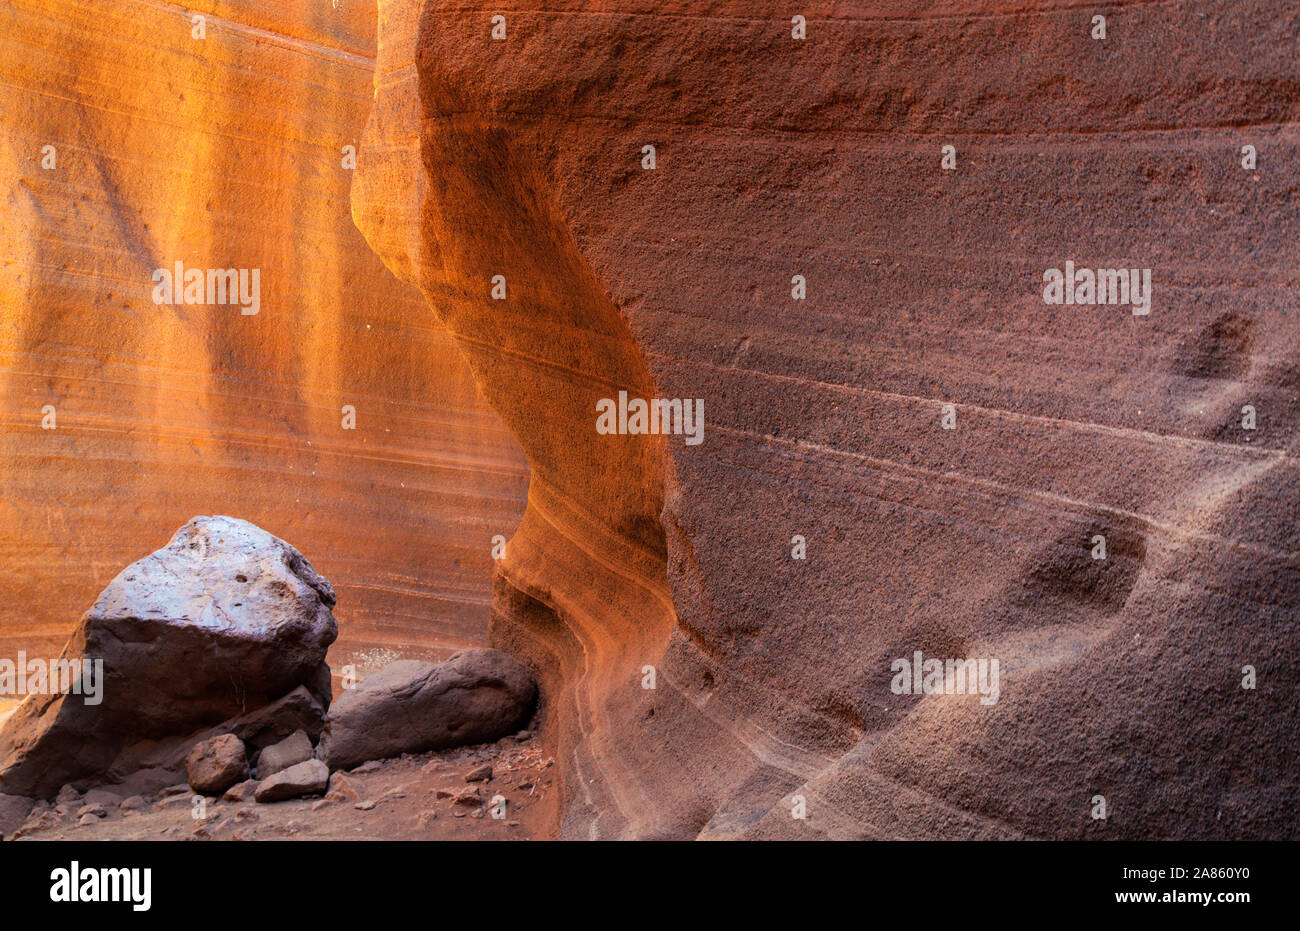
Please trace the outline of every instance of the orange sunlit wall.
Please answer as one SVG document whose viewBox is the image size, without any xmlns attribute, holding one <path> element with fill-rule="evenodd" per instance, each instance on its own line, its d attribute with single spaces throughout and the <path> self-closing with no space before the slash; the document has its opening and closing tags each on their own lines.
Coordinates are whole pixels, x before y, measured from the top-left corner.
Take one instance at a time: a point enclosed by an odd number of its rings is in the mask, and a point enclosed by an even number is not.
<svg viewBox="0 0 1300 931">
<path fill-rule="evenodd" d="M 336 666 L 377 651 L 433 656 L 485 637 L 493 534 L 511 534 L 522 512 L 528 468 L 516 444 L 479 398 L 464 362 L 416 291 L 396 281 L 366 245 L 350 220 L 348 146 L 357 144 L 373 98 L 374 4 L 356 2 L 192 3 L 15 0 L 0 7 L 0 180 L 6 219 L 0 227 L 0 656 L 57 651 L 81 613 L 121 568 L 158 547 L 194 514 L 224 513 L 251 520 L 296 545 L 337 586 L 341 638 L 330 658 Z M 259 270 L 260 300 L 256 315 L 235 304 L 154 303 L 154 271 L 179 262 L 190 268 Z M 355 429 L 345 429 L 346 406 L 355 410 Z"/>
</svg>

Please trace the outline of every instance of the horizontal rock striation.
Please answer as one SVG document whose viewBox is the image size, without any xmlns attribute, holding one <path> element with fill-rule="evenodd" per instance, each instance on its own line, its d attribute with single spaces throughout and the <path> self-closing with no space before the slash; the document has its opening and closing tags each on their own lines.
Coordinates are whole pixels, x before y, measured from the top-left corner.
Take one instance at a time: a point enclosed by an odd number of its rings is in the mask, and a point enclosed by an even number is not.
<svg viewBox="0 0 1300 931">
<path fill-rule="evenodd" d="M 533 467 L 526 513 L 496 573 L 493 644 L 529 657 L 541 675 L 545 733 L 563 766 L 563 836 L 1220 838 L 1295 837 L 1300 711 L 1300 462 L 1300 319 L 1297 315 L 1300 13 L 1283 3 L 1135 3 L 1108 9 L 1106 39 L 1091 37 L 1093 11 L 1064 3 L 910 2 L 803 5 L 808 38 L 792 39 L 789 7 L 765 2 L 565 2 L 473 8 L 430 0 L 380 0 L 376 97 L 351 198 L 357 226 L 392 270 L 421 289 Z M 597 434 L 594 405 L 618 394 L 705 400 L 705 440 Z M 922 654 L 1000 660 L 1000 697 L 895 693 L 892 662 Z M 1150 308 L 1045 304 L 1044 272 L 1066 267 L 1151 269 Z M 492 39 L 492 14 L 506 16 L 506 38 Z"/>
<path fill-rule="evenodd" d="M 373 651 L 402 648 L 433 659 L 484 641 L 489 613 L 492 536 L 510 534 L 522 513 L 528 472 L 517 445 L 478 396 L 471 375 L 414 290 L 397 282 L 370 250 L 350 220 L 345 146 L 357 146 L 372 97 L 375 9 L 359 0 L 200 0 L 184 5 L 148 0 L 14 0 L 0 6 L 0 491 L 0 656 L 58 652 L 84 609 L 122 567 L 196 513 L 235 513 L 309 549 L 320 571 L 340 582 L 342 636 L 331 657 L 336 670 Z M 185 267 L 260 270 L 260 309 L 253 316 L 231 305 L 155 304 L 153 272 Z M 343 430 L 344 405 L 355 407 L 355 430 Z M 195 39 L 193 16 L 205 16 L 205 38 Z M 54 410 L 54 429 L 42 429 L 47 405 Z"/>
</svg>

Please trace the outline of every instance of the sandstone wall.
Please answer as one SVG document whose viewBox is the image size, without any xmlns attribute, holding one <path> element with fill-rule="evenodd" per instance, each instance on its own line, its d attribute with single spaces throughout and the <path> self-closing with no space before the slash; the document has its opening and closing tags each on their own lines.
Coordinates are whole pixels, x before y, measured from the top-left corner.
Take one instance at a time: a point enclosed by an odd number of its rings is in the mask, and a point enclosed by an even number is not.
<svg viewBox="0 0 1300 931">
<path fill-rule="evenodd" d="M 464 4 L 380 0 L 377 95 L 352 196 L 356 222 L 393 271 L 415 284 L 467 353 L 481 389 L 523 446 L 533 468 L 527 511 L 498 574 L 492 637 L 541 667 L 548 738 L 562 763 L 565 836 L 1004 837 L 1295 837 L 1298 665 L 1300 320 L 1297 316 L 1300 14 L 1288 3 L 1137 2 L 1098 10 L 1064 2 L 803 3 L 809 36 L 792 40 L 789 4 L 734 0 Z M 705 443 L 595 434 L 595 402 L 618 392 L 706 401 Z M 1152 308 L 1045 306 L 1042 274 L 1065 264 L 1153 269 Z M 891 661 L 920 650 L 928 656 L 999 658 L 1001 697 L 894 695 Z M 1108 15 L 1106 40 L 1089 36 L 1094 13 Z M 1108 820 L 1090 818 L 1094 795 L 1107 797 Z M 791 276 L 806 276 L 807 299 L 792 300 Z M 491 39 L 492 15 L 506 15 L 507 38 Z M 956 146 L 956 170 L 941 169 L 941 146 Z M 508 279 L 507 301 L 489 295 L 496 274 Z M 1257 409 L 1257 430 L 1241 429 L 1242 406 Z M 643 146 L 657 146 L 657 168 L 642 170 Z M 1246 144 L 1260 153 L 1254 171 L 1239 164 Z M 1108 538 L 1107 559 L 1091 558 L 1095 535 Z M 1243 666 L 1256 667 L 1258 688 L 1241 688 Z M 794 536 L 807 539 L 807 559 L 792 559 Z M 657 689 L 643 689 L 644 666 L 656 667 Z M 810 817 L 790 817 L 799 795 Z"/>
<path fill-rule="evenodd" d="M 414 291 L 389 275 L 351 223 L 342 146 L 356 145 L 373 95 L 374 7 L 359 2 L 107 2 L 15 0 L 0 5 L 0 393 L 0 656 L 56 650 L 110 578 L 197 514 L 228 514 L 248 519 L 297 545 L 338 588 L 341 639 L 330 655 L 334 666 L 381 647 L 432 656 L 486 638 L 491 536 L 512 533 L 521 512 L 528 471 L 516 445 L 480 398 L 457 349 Z M 235 306 L 154 305 L 152 273 L 179 260 L 191 267 L 260 268 L 261 310 L 244 316 Z M 341 429 L 344 404 L 356 407 L 356 431 Z M 57 429 L 41 429 L 43 406 L 54 406 Z M 192 36 L 194 14 L 206 15 L 206 39 Z M 55 168 L 41 167 L 46 145 L 55 146 Z"/>
</svg>

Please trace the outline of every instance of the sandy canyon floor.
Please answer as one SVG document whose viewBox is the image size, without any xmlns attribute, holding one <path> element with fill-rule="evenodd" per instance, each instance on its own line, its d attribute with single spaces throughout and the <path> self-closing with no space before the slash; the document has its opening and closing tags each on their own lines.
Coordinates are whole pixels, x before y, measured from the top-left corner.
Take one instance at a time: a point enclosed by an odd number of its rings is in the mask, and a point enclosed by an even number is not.
<svg viewBox="0 0 1300 931">
<path fill-rule="evenodd" d="M 553 759 L 546 756 L 539 740 L 531 735 L 523 741 L 511 736 L 495 743 L 366 763 L 344 775 L 360 798 L 345 802 L 316 797 L 266 804 L 207 799 L 203 819 L 194 818 L 193 794 L 188 786 L 177 786 L 145 799 L 146 805 L 138 811 L 122 811 L 115 805 L 103 805 L 107 815 L 83 826 L 78 816 L 81 800 L 51 811 L 41 827 L 22 831 L 18 839 L 50 840 L 524 840 L 550 837 L 556 811 Z M 492 778 L 468 783 L 465 776 L 490 764 Z M 495 796 L 505 797 L 504 818 L 494 818 L 490 802 Z M 456 800 L 476 792 L 482 796 L 482 805 Z"/>
</svg>

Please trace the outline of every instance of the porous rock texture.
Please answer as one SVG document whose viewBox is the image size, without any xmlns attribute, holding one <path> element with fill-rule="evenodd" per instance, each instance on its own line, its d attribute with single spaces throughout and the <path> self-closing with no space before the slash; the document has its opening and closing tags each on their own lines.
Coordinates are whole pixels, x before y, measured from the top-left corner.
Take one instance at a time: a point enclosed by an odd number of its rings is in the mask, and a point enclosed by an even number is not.
<svg viewBox="0 0 1300 931">
<path fill-rule="evenodd" d="M 300 729 L 314 739 L 319 734 L 324 722 L 325 707 L 306 687 L 301 685 L 275 701 L 212 726 L 191 733 L 158 739 L 136 740 L 126 745 L 115 757 L 106 775 L 109 782 L 126 786 L 127 790 L 146 794 L 175 784 L 185 776 L 188 756 L 198 744 L 229 733 L 244 742 L 248 755 L 280 742 Z"/>
<path fill-rule="evenodd" d="M 361 0 L 195 0 L 182 4 L 143 0 L 8 0 L 0 5 L 0 467 L 0 654 L 57 655 L 84 610 L 117 572 L 194 514 L 234 513 L 310 550 L 318 569 L 338 582 L 347 613 L 331 659 L 336 670 L 380 649 L 417 648 L 439 657 L 484 641 L 488 621 L 492 535 L 510 535 L 522 512 L 528 470 L 517 445 L 479 397 L 450 336 L 434 324 L 417 291 L 396 281 L 368 247 L 350 219 L 345 146 L 357 146 L 373 94 L 375 6 Z M 188 268 L 260 269 L 260 311 L 252 316 L 228 305 L 154 304 L 152 274 L 180 260 Z M 355 407 L 355 430 L 343 430 L 344 405 Z M 54 429 L 42 429 L 45 406 L 54 408 Z M 204 16 L 205 38 L 194 38 L 196 16 Z"/>
<path fill-rule="evenodd" d="M 62 653 L 66 659 L 96 664 L 77 693 L 32 694 L 0 727 L 0 790 L 46 798 L 70 781 L 105 775 L 126 745 L 137 741 L 173 737 L 268 705 L 302 686 L 322 705 L 330 701 L 330 676 L 324 655 L 338 633 L 331 609 L 336 600 L 332 587 L 295 548 L 246 521 L 225 517 L 197 517 L 181 528 L 166 546 L 122 570 L 87 613 Z"/>
<path fill-rule="evenodd" d="M 298 730 L 284 739 L 262 750 L 257 759 L 257 778 L 264 779 L 291 766 L 313 757 L 314 751 L 312 741 L 305 730 Z"/>
<path fill-rule="evenodd" d="M 1300 317 L 1297 313 L 1300 9 L 1274 0 L 1221 5 L 1179 0 L 1090 8 L 1059 0 L 913 0 L 789 3 L 725 0 L 560 0 L 545 4 L 380 0 L 376 97 L 351 194 L 355 221 L 390 269 L 419 287 L 532 464 L 527 510 L 496 573 L 491 640 L 540 670 L 545 738 L 557 752 L 565 797 L 557 832 L 569 837 L 1296 838 L 1300 606 Z M 595 404 L 624 390 L 635 396 L 705 400 L 705 442 L 595 433 Z M 1045 305 L 1043 273 L 1065 264 L 1153 269 L 1152 308 Z M 893 693 L 891 663 L 918 650 L 935 657 L 1001 659 L 1001 699 Z M 807 17 L 807 39 L 792 39 L 792 12 Z M 492 276 L 506 276 L 507 300 L 491 299 Z M 506 16 L 507 38 L 491 39 L 493 14 Z M 1096 13 L 1108 15 L 1106 39 L 1091 37 Z M 806 277 L 807 299 L 792 299 L 792 276 Z M 1091 558 L 1094 536 L 1106 536 L 1107 559 Z M 943 145 L 955 146 L 955 171 L 941 168 Z M 1242 169 L 1242 146 L 1258 150 L 1258 166 Z M 1258 412 L 1256 430 L 1241 428 L 1244 405 Z M 657 167 L 642 168 L 644 146 L 656 146 Z"/>
<path fill-rule="evenodd" d="M 328 711 L 316 754 L 331 770 L 351 768 L 368 761 L 427 751 L 495 741 L 518 731 L 531 718 L 537 699 L 537 686 L 527 666 L 497 650 L 473 649 L 461 651 L 439 664 L 407 660 L 392 663 L 340 695 Z"/>
<path fill-rule="evenodd" d="M 328 789 L 330 773 L 325 764 L 315 759 L 309 759 L 289 767 L 270 776 L 258 783 L 254 796 L 257 802 L 273 802 L 305 795 L 324 793 Z"/>
<path fill-rule="evenodd" d="M 187 780 L 190 787 L 196 792 L 212 795 L 220 794 L 235 784 L 248 779 L 249 769 L 246 751 L 242 741 L 234 734 L 224 734 L 196 744 L 186 759 Z"/>
<path fill-rule="evenodd" d="M 0 839 L 10 835 L 23 824 L 34 805 L 34 800 L 27 796 L 0 794 Z"/>
</svg>

